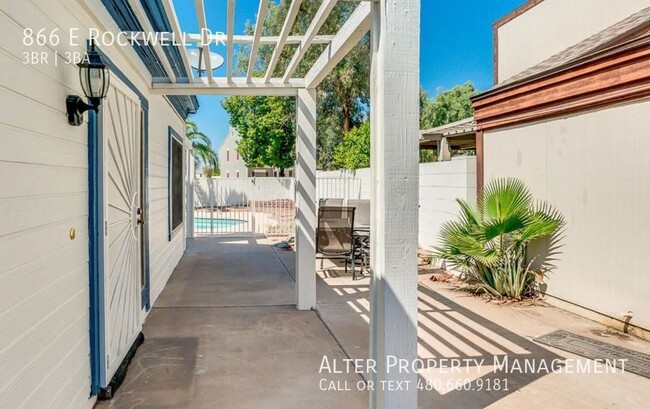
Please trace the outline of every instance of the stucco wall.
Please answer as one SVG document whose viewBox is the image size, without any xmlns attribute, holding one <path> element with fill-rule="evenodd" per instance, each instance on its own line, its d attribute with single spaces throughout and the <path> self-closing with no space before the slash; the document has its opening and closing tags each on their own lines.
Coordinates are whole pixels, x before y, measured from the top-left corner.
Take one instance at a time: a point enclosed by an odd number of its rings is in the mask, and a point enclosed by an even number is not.
<svg viewBox="0 0 650 409">
<path fill-rule="evenodd" d="M 0 134 L 2 141 L 0 152 L 0 369 L 0 408 L 89 407 L 94 401 L 90 399 L 89 318 L 87 125 L 76 127 L 68 125 L 65 116 L 65 97 L 70 94 L 83 95 L 80 87 L 77 66 L 65 63 L 66 52 L 85 52 L 84 33 L 90 27 L 119 31 L 99 0 L 30 0 L 15 2 L 3 2 L 0 17 L 0 108 Z M 182 132 L 182 122 L 162 96 L 148 96 L 150 106 L 150 231 L 152 298 L 156 297 L 182 253 L 182 234 L 167 243 L 167 126 L 171 125 Z M 143 91 L 150 83 L 146 69 L 133 52 L 107 47 L 101 47 L 116 65 Z M 59 28 L 60 42 L 57 46 L 29 47 L 23 45 L 24 28 L 53 30 Z M 23 64 L 25 51 L 43 51 L 49 55 L 49 63 Z M 72 26 L 80 29 L 79 46 L 72 46 L 66 34 Z M 76 228 L 76 240 L 69 239 L 69 228 Z M 53 63 L 54 51 L 58 53 L 58 65 Z"/>
<path fill-rule="evenodd" d="M 650 248 L 647 237 L 650 226 L 650 161 L 650 140 L 647 133 L 650 128 L 650 101 L 601 110 L 570 117 L 485 134 L 485 181 L 498 177 L 519 177 L 530 187 L 536 197 L 548 201 L 560 209 L 567 219 L 566 235 L 556 271 L 549 278 L 548 294 L 613 317 L 631 310 L 634 314 L 633 323 L 650 329 L 650 277 L 647 273 L 647 255 Z"/>
<path fill-rule="evenodd" d="M 507 79 L 608 27 L 650 5 L 647 0 L 545 0 L 498 29 L 498 66 L 499 82 Z"/>
<path fill-rule="evenodd" d="M 438 244 L 438 238 L 441 227 L 445 222 L 456 219 L 460 209 L 456 199 L 461 199 L 473 204 L 476 202 L 476 157 L 456 157 L 451 161 L 420 164 L 419 195 L 419 242 L 422 248 L 431 249 Z"/>
</svg>

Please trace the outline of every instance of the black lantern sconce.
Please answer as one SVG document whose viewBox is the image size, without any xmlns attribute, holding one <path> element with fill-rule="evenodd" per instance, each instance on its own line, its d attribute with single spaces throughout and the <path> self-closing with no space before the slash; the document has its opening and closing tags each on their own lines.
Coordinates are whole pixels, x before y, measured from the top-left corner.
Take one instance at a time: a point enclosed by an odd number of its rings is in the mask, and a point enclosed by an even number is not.
<svg viewBox="0 0 650 409">
<path fill-rule="evenodd" d="M 110 83 L 110 73 L 100 54 L 96 51 L 94 41 L 91 44 L 91 49 L 85 55 L 83 60 L 78 64 L 79 70 L 79 76 L 82 88 L 85 95 L 90 101 L 90 105 L 84 102 L 81 97 L 74 95 L 69 95 L 66 100 L 67 115 L 69 124 L 75 126 L 80 126 L 83 122 L 83 113 L 92 108 L 97 113 L 102 99 L 106 97 Z"/>
</svg>

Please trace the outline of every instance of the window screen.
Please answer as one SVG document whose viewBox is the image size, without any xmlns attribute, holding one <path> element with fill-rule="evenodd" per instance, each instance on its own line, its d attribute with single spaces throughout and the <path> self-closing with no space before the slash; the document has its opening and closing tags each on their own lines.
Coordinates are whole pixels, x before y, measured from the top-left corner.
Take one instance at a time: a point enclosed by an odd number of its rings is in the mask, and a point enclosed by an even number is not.
<svg viewBox="0 0 650 409">
<path fill-rule="evenodd" d="M 179 141 L 172 137 L 171 136 L 170 163 L 170 203 L 171 230 L 174 231 L 183 221 L 183 146 Z"/>
</svg>

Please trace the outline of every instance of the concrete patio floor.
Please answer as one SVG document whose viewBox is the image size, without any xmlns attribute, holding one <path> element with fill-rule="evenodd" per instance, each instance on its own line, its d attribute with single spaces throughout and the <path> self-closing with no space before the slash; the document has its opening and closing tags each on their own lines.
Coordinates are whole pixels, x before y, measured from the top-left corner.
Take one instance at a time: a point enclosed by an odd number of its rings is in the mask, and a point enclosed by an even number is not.
<svg viewBox="0 0 650 409">
<path fill-rule="evenodd" d="M 328 263 L 318 276 L 318 311 L 300 312 L 294 308 L 293 252 L 273 248 L 267 240 L 239 239 L 195 239 L 153 308 L 144 326 L 145 342 L 138 350 L 123 384 L 112 401 L 97 403 L 99 408 L 221 408 L 225 409 L 362 408 L 368 407 L 368 393 L 357 389 L 362 377 L 355 373 L 332 374 L 318 372 L 324 355 L 331 360 L 368 357 L 369 278 L 354 281 L 340 268 Z M 462 365 L 460 372 L 442 368 L 421 372 L 422 386 L 428 379 L 432 389 L 419 391 L 419 407 L 427 408 L 647 408 L 650 401 L 650 380 L 630 373 L 495 373 L 492 363 L 494 355 L 549 362 L 557 358 L 583 358 L 533 342 L 533 337 L 561 329 L 650 354 L 650 345 L 646 342 L 609 331 L 601 325 L 549 306 L 515 307 L 490 304 L 471 296 L 450 290 L 448 285 L 431 282 L 426 275 L 421 275 L 419 290 L 419 357 L 486 361 L 483 365 Z M 338 390 L 321 390 L 323 386 L 336 385 Z M 456 390 L 457 385 L 465 385 L 464 390 Z"/>
</svg>

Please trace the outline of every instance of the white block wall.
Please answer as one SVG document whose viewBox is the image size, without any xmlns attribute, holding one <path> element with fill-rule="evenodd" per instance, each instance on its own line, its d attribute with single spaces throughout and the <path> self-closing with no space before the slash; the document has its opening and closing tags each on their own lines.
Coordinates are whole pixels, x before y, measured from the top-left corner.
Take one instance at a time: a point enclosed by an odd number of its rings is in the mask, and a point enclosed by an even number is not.
<svg viewBox="0 0 650 409">
<path fill-rule="evenodd" d="M 566 233 L 556 270 L 548 280 L 548 294 L 616 318 L 630 310 L 635 314 L 632 323 L 650 329 L 650 276 L 647 272 L 647 257 L 650 247 L 647 235 L 650 230 L 650 140 L 647 133 L 650 128 L 650 100 L 510 129 L 485 133 L 485 181 L 499 177 L 519 177 L 530 187 L 535 197 L 549 201 L 563 213 L 567 221 Z"/>
<path fill-rule="evenodd" d="M 221 206 L 246 206 L 252 201 L 263 201 L 293 198 L 294 194 L 295 184 L 293 178 L 276 178 L 272 177 L 256 178 L 225 179 L 217 177 L 218 178 L 205 178 L 197 179 L 194 184 L 195 200 L 195 207 Z"/>
<path fill-rule="evenodd" d="M 419 183 L 420 187 L 419 230 L 419 242 L 422 247 L 429 250 L 438 245 L 438 235 L 443 224 L 448 221 L 457 219 L 460 209 L 456 199 L 461 199 L 473 204 L 476 202 L 476 157 L 456 157 L 451 161 L 420 164 L 420 176 Z"/>
<path fill-rule="evenodd" d="M 0 325 L 0 408 L 81 408 L 91 406 L 89 346 L 87 126 L 75 127 L 68 125 L 65 116 L 65 99 L 68 94 L 83 95 L 79 82 L 77 67 L 63 61 L 66 52 L 85 52 L 83 33 L 77 47 L 72 47 L 66 34 L 71 27 L 79 27 L 82 34 L 89 26 L 117 30 L 100 0 L 24 0 L 2 2 L 0 17 L 0 136 Z M 151 201 L 150 230 L 152 299 L 158 295 L 182 252 L 182 234 L 167 243 L 167 125 L 172 125 L 181 133 L 184 124 L 162 97 L 148 96 L 150 107 L 150 195 Z M 129 60 L 136 54 L 112 48 L 102 48 L 142 91 L 147 89 L 146 69 L 139 60 Z M 61 38 L 59 46 L 27 47 L 22 44 L 24 28 L 53 30 L 58 27 Z M 43 51 L 49 54 L 49 64 L 23 64 L 24 51 Z M 71 227 L 77 231 L 75 241 L 68 238 Z M 53 52 L 59 53 L 58 65 L 53 64 Z"/>
<path fill-rule="evenodd" d="M 371 197 L 371 177 L 370 168 L 364 168 L 354 171 L 339 170 L 331 171 L 317 171 L 317 192 L 320 198 L 368 199 Z M 349 181 L 346 183 L 337 182 L 338 179 Z"/>
<path fill-rule="evenodd" d="M 437 245 L 439 232 L 443 223 L 456 218 L 460 212 L 456 199 L 460 198 L 473 204 L 476 200 L 476 157 L 456 157 L 451 161 L 420 164 L 419 193 L 419 242 L 422 247 L 429 250 Z M 364 168 L 355 172 L 341 171 L 318 172 L 317 176 L 319 180 L 331 180 L 338 177 L 343 178 L 355 177 L 360 180 L 359 199 L 371 199 L 371 187 L 370 168 Z M 328 189 L 319 189 L 325 191 Z"/>
<path fill-rule="evenodd" d="M 498 29 L 498 63 L 499 83 L 537 64 L 620 21 L 650 5 L 647 0 L 545 0 Z"/>
</svg>

